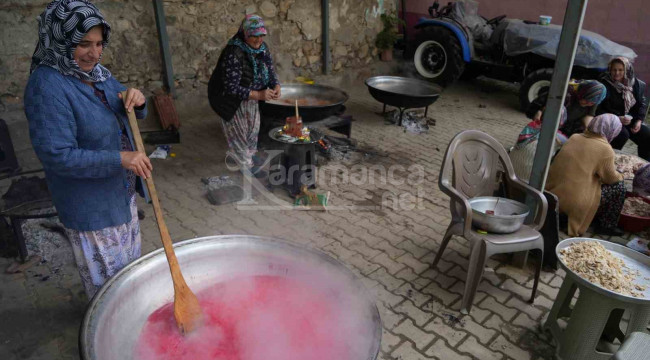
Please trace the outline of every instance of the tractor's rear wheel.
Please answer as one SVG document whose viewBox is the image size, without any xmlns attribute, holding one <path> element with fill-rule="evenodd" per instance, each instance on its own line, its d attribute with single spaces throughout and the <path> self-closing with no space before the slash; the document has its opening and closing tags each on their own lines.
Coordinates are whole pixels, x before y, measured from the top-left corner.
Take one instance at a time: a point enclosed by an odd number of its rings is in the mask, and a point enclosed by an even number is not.
<svg viewBox="0 0 650 360">
<path fill-rule="evenodd" d="M 547 91 L 550 86 L 553 73 L 553 69 L 549 68 L 541 68 L 527 75 L 521 85 L 519 93 L 520 106 L 522 111 L 526 111 L 531 102 L 543 91 Z"/>
<path fill-rule="evenodd" d="M 436 83 L 442 86 L 446 86 L 458 80 L 465 67 L 465 63 L 462 57 L 462 48 L 456 36 L 450 31 L 442 27 L 436 26 L 431 26 L 421 30 L 417 37 L 416 41 L 418 45 L 415 51 L 414 58 L 414 65 L 419 75 Z"/>
</svg>

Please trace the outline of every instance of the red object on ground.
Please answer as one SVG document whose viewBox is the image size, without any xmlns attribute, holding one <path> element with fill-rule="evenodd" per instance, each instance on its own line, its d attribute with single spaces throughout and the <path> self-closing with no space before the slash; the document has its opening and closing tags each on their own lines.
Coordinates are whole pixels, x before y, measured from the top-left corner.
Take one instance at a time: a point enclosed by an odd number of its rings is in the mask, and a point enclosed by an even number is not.
<svg viewBox="0 0 650 360">
<path fill-rule="evenodd" d="M 334 306 L 321 292 L 309 286 L 288 278 L 271 276 L 256 276 L 225 281 L 197 294 L 204 313 L 204 325 L 184 338 L 178 331 L 173 315 L 173 303 L 166 304 L 150 315 L 136 345 L 135 358 L 141 360 L 184 360 L 208 360 L 345 360 L 350 358 L 350 352 L 347 346 L 349 339 L 343 339 L 337 330 L 341 320 Z"/>
<path fill-rule="evenodd" d="M 642 231 L 649 227 L 650 227 L 650 218 L 632 215 L 621 213 L 619 219 L 618 226 L 626 232 L 637 233 Z M 625 196 L 626 198 L 631 197 L 640 197 L 632 192 L 627 192 Z M 647 198 L 641 197 L 646 203 L 650 203 L 650 202 Z"/>
</svg>

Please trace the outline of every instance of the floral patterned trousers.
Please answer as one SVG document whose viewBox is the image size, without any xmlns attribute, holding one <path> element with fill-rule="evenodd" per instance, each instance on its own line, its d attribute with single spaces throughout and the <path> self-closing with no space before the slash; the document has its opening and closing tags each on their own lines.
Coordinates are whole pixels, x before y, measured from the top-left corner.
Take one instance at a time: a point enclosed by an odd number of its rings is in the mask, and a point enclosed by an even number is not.
<svg viewBox="0 0 650 360">
<path fill-rule="evenodd" d="M 139 222 L 137 213 L 136 196 L 133 196 L 130 201 L 131 221 L 125 224 L 94 231 L 79 231 L 66 228 L 66 233 L 72 245 L 75 259 L 86 294 L 90 300 L 107 280 L 132 261 L 140 257 L 141 251 L 141 243 Z"/>
<path fill-rule="evenodd" d="M 594 219 L 596 220 L 596 224 L 603 228 L 609 229 L 617 226 L 620 214 L 622 210 L 625 199 L 626 188 L 624 182 L 622 181 L 609 185 L 603 184 L 601 187 L 601 198 L 599 207 Z"/>
<path fill-rule="evenodd" d="M 222 119 L 223 129 L 228 142 L 229 150 L 227 155 L 233 157 L 236 162 L 241 166 L 252 167 L 252 157 L 257 151 L 257 145 L 260 126 L 260 114 L 257 100 L 244 100 L 231 120 L 227 122 Z"/>
</svg>

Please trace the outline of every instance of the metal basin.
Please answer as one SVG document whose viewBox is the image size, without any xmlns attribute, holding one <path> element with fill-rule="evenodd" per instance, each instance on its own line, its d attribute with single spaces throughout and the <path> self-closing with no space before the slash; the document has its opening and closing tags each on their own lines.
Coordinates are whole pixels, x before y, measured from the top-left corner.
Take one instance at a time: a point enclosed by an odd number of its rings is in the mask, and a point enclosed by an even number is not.
<svg viewBox="0 0 650 360">
<path fill-rule="evenodd" d="M 417 79 L 392 76 L 377 76 L 367 79 L 365 82 L 372 97 L 381 103 L 400 108 L 412 108 L 427 107 L 436 101 L 442 91 L 440 87 L 431 83 Z"/>
<path fill-rule="evenodd" d="M 472 209 L 472 223 L 474 227 L 492 233 L 501 233 L 503 234 L 516 232 L 524 222 L 529 212 L 528 206 L 524 204 L 514 200 L 503 198 L 486 196 L 473 198 L 468 200 Z M 494 211 L 494 214 L 487 214 L 486 211 Z"/>
<path fill-rule="evenodd" d="M 629 248 L 612 242 L 599 239 L 587 238 L 570 238 L 562 241 L 556 246 L 556 255 L 560 261 L 561 267 L 566 271 L 567 275 L 572 277 L 575 282 L 592 290 L 600 294 L 617 300 L 645 305 L 650 304 L 650 257 Z M 645 287 L 643 292 L 644 297 L 635 297 L 618 293 L 607 289 L 597 284 L 591 282 L 583 278 L 566 265 L 561 255 L 561 251 L 571 245 L 583 241 L 592 241 L 597 242 L 611 252 L 613 256 L 622 260 L 632 274 L 637 274 L 635 283 Z"/>
<path fill-rule="evenodd" d="M 352 336 L 350 340 L 355 355 L 354 360 L 374 360 L 378 354 L 381 337 L 381 321 L 374 301 L 354 274 L 338 261 L 319 251 L 275 239 L 262 237 L 225 235 L 199 238 L 176 243 L 174 247 L 185 278 L 191 289 L 197 293 L 219 282 L 247 276 L 266 275 L 286 277 L 311 284 L 316 284 L 335 299 L 335 305 L 347 310 L 350 320 L 363 329 L 361 336 Z M 152 312 L 173 300 L 173 289 L 168 267 L 163 250 L 159 249 L 131 263 L 112 278 L 101 288 L 88 307 L 82 324 L 79 341 L 81 358 L 97 360 L 112 359 L 128 360 L 133 358 L 134 347 L 141 330 Z"/>
<path fill-rule="evenodd" d="M 320 120 L 335 114 L 341 110 L 342 106 L 349 98 L 347 93 L 334 87 L 322 85 L 296 84 L 281 84 L 282 95 L 280 99 L 264 102 L 260 102 L 260 112 L 263 117 L 269 117 L 281 119 L 295 115 L 295 109 L 294 100 L 311 99 L 317 100 L 318 103 L 303 105 L 299 105 L 299 113 L 304 122 L 315 121 Z"/>
</svg>

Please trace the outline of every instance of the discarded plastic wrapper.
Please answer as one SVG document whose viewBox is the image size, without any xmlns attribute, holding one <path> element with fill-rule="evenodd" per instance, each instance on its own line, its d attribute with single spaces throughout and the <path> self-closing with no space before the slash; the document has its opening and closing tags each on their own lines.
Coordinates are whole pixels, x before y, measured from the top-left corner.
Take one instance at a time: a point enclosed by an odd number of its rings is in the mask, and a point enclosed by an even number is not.
<svg viewBox="0 0 650 360">
<path fill-rule="evenodd" d="M 156 148 L 149 156 L 150 159 L 166 159 L 171 148 L 171 146 L 169 145 L 161 145 Z"/>
</svg>

